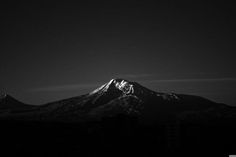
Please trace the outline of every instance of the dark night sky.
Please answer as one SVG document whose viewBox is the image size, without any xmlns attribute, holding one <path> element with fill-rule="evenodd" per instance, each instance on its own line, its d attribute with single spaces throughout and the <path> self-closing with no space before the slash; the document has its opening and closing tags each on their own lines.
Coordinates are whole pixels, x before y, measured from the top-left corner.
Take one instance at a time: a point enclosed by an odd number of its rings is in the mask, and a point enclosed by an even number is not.
<svg viewBox="0 0 236 157">
<path fill-rule="evenodd" d="M 236 25 L 234 13 L 235 8 L 232 3 L 222 1 L 218 3 L 214 1 L 210 2 L 204 1 L 203 3 L 199 1 L 190 3 L 177 1 L 172 2 L 164 0 L 153 3 L 134 1 L 130 2 L 110 1 L 102 1 L 82 3 L 66 2 L 66 3 L 42 1 L 38 3 L 9 2 L 0 5 L 1 21 L 1 32 L 0 36 L 1 42 L 0 83 L 0 90 L 4 91 L 24 102 L 38 104 L 87 93 L 115 77 L 121 77 L 132 81 L 136 81 L 145 86 L 156 91 L 164 91 L 200 95 L 216 101 L 236 105 L 235 95 L 236 91 L 236 74 L 235 31 Z"/>
</svg>

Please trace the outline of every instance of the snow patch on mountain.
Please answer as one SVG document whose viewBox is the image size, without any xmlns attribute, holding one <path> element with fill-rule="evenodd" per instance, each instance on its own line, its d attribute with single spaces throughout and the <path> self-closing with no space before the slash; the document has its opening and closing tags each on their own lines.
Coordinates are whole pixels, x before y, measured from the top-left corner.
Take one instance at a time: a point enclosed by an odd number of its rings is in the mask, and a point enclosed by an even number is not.
<svg viewBox="0 0 236 157">
<path fill-rule="evenodd" d="M 96 89 L 89 94 L 92 95 L 99 92 L 106 92 L 110 89 L 114 88 L 114 87 L 119 90 L 123 92 L 125 94 L 133 94 L 134 92 L 134 86 L 129 82 L 123 79 L 111 79 L 109 82 Z"/>
<path fill-rule="evenodd" d="M 120 81 L 114 80 L 114 81 L 116 88 L 117 88 L 123 92 L 125 94 L 133 94 L 134 93 L 134 89 L 133 85 L 128 82 L 124 80 Z"/>
<path fill-rule="evenodd" d="M 99 92 L 106 92 L 112 83 L 113 83 L 114 79 L 111 79 L 109 82 L 104 84 L 100 87 L 89 93 L 89 95 L 92 95 Z"/>
</svg>

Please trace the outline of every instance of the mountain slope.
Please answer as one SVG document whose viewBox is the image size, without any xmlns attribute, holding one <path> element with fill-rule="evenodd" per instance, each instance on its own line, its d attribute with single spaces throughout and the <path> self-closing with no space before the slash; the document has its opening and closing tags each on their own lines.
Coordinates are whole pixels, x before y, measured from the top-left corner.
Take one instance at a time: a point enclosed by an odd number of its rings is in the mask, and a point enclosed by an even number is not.
<svg viewBox="0 0 236 157">
<path fill-rule="evenodd" d="M 0 97 L 0 112 L 6 112 L 4 113 L 9 112 L 9 113 L 12 112 L 18 112 L 22 111 L 29 110 L 35 107 L 36 106 L 26 104 L 21 102 L 17 100 L 11 96 L 6 94 L 1 94 Z"/>
</svg>

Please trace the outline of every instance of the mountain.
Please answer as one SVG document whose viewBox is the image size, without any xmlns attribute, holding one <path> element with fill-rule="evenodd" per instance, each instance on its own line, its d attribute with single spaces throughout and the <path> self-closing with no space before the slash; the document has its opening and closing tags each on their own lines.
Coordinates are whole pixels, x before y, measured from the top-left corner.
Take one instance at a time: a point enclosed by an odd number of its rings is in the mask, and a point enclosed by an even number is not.
<svg viewBox="0 0 236 157">
<path fill-rule="evenodd" d="M 223 104 L 219 104 L 204 98 L 197 96 L 180 94 L 170 93 L 162 93 L 153 91 L 135 82 L 133 82 L 123 79 L 111 79 L 109 82 L 87 94 L 54 102 L 49 103 L 38 107 L 31 112 L 24 113 L 24 112 L 11 115 L 13 116 L 28 117 L 34 117 L 32 119 L 55 121 L 69 121 L 69 122 L 98 120 L 107 117 L 113 117 L 119 115 L 126 115 L 140 118 L 143 122 L 150 122 L 171 117 L 185 117 L 190 114 L 196 114 L 201 115 L 202 113 L 206 114 L 208 113 L 214 116 L 220 114 L 223 118 L 227 112 L 231 111 L 231 107 Z M 18 104 L 18 108 L 24 108 L 27 106 L 11 98 L 7 98 L 10 99 L 6 104 L 12 106 Z M 218 111 L 225 109 L 226 113 L 222 113 Z"/>
<path fill-rule="evenodd" d="M 33 105 L 29 105 L 21 102 L 17 100 L 11 96 L 7 94 L 3 93 L 4 94 L 0 94 L 0 113 L 6 113 L 21 112 L 34 108 L 34 106 Z"/>
<path fill-rule="evenodd" d="M 37 106 L 29 105 L 20 102 L 8 95 L 3 95 L 0 100 L 0 120 L 1 132 L 0 136 L 1 142 L 1 152 L 12 153 L 16 156 L 30 154 L 29 156 L 45 156 L 46 153 L 49 156 L 142 156 L 172 156 L 176 155 L 185 156 L 216 156 L 228 156 L 228 154 L 236 154 L 236 138 L 235 134 L 236 130 L 236 108 L 227 105 L 214 102 L 199 96 L 171 93 L 166 93 L 156 92 L 144 87 L 136 82 L 132 82 L 124 79 L 112 79 L 100 87 L 86 94 Z"/>
</svg>

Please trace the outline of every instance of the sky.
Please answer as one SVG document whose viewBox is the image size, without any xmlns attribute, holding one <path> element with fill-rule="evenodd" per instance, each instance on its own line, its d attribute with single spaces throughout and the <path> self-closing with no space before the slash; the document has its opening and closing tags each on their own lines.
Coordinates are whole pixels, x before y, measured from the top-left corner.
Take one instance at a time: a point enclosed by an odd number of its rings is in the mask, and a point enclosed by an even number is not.
<svg viewBox="0 0 236 157">
<path fill-rule="evenodd" d="M 0 9 L 1 18 L 0 35 L 1 44 L 0 51 L 0 91 L 5 92 L 24 102 L 38 105 L 48 102 L 88 93 L 113 78 L 123 78 L 131 81 L 135 81 L 153 90 L 160 92 L 171 92 L 200 95 L 217 102 L 226 103 L 230 105 L 236 105 L 235 95 L 236 91 L 236 70 L 235 35 L 236 21 L 234 7 L 232 3 L 225 1 L 218 2 L 198 1 L 157 1 L 153 2 L 141 1 L 115 1 L 111 1 L 82 2 L 78 1 L 52 2 L 47 1 L 33 2 L 1 2 Z"/>
</svg>

